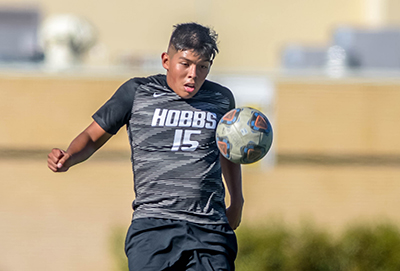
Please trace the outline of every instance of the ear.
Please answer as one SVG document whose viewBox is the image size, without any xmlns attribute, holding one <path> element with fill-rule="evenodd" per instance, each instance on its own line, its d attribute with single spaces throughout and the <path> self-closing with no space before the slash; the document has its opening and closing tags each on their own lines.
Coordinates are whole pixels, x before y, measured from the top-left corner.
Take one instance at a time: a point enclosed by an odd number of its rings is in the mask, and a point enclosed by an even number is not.
<svg viewBox="0 0 400 271">
<path fill-rule="evenodd" d="M 162 61 L 162 65 L 168 72 L 169 68 L 169 56 L 167 52 L 163 52 L 161 56 Z"/>
</svg>

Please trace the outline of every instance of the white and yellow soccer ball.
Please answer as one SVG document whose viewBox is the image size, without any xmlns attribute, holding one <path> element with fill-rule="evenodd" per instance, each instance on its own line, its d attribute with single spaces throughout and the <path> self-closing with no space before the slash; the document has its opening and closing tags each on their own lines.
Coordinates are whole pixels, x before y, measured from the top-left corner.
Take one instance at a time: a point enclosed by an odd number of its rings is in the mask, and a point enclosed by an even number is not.
<svg viewBox="0 0 400 271">
<path fill-rule="evenodd" d="M 272 127 L 267 117 L 263 113 L 256 109 L 249 107 L 242 107 L 233 109 L 224 115 L 219 122 L 216 131 L 216 141 L 221 154 L 229 160 L 235 163 L 248 164 L 256 162 L 263 158 L 268 152 L 271 147 L 273 138 L 273 132 Z"/>
</svg>

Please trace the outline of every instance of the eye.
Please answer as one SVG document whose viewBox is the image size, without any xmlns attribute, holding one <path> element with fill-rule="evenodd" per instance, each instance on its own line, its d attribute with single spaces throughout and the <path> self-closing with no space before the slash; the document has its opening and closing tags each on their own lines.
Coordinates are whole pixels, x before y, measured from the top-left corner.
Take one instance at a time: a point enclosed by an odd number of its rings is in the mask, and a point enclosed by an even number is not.
<svg viewBox="0 0 400 271">
<path fill-rule="evenodd" d="M 186 62 L 181 62 L 180 64 L 187 67 L 188 66 L 190 65 Z"/>
</svg>

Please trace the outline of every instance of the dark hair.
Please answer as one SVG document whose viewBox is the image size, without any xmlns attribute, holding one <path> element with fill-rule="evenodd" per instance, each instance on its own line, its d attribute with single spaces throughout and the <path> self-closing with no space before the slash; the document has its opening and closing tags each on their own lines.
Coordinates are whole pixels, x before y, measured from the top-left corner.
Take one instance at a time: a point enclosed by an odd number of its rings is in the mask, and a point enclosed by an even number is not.
<svg viewBox="0 0 400 271">
<path fill-rule="evenodd" d="M 192 50 L 208 60 L 213 60 L 219 51 L 217 46 L 217 42 L 218 34 L 214 30 L 196 23 L 184 23 L 180 24 L 174 25 L 174 29 L 169 42 L 169 47 L 173 46 L 175 50 L 179 51 Z"/>
</svg>

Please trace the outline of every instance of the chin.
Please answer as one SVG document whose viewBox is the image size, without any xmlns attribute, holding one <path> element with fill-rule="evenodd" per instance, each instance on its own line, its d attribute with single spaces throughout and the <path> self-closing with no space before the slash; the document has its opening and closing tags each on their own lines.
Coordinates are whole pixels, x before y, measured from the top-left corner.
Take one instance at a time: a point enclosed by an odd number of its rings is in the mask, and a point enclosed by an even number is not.
<svg viewBox="0 0 400 271">
<path fill-rule="evenodd" d="M 179 94 L 178 95 L 183 98 L 186 99 L 192 98 L 196 93 L 197 92 L 188 92 L 184 91 Z"/>
<path fill-rule="evenodd" d="M 194 95 L 191 93 L 185 93 L 182 95 L 180 95 L 181 98 L 186 99 L 192 98 Z"/>
</svg>

